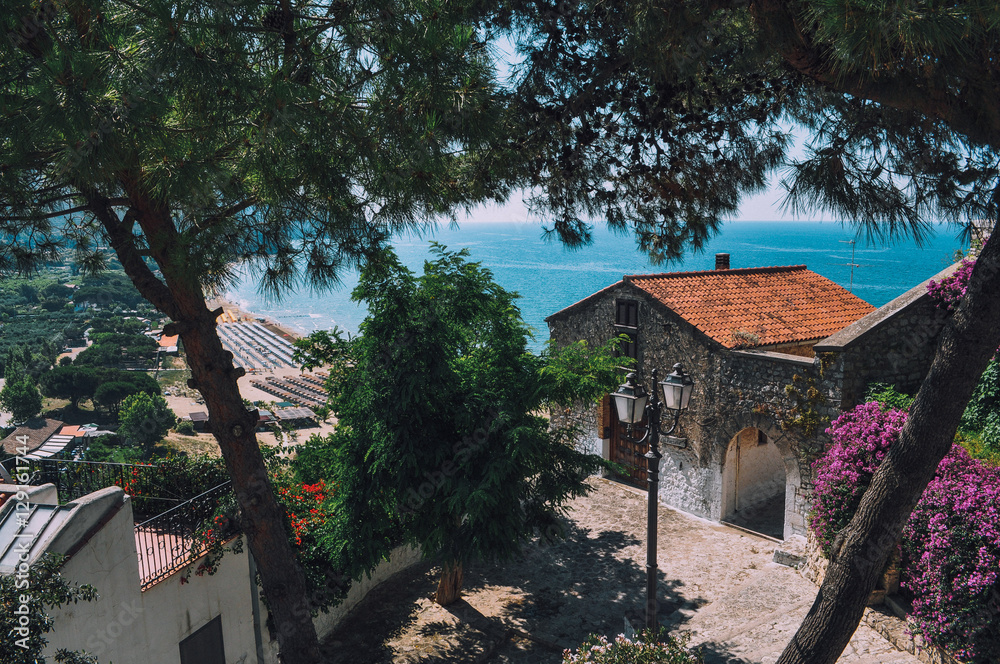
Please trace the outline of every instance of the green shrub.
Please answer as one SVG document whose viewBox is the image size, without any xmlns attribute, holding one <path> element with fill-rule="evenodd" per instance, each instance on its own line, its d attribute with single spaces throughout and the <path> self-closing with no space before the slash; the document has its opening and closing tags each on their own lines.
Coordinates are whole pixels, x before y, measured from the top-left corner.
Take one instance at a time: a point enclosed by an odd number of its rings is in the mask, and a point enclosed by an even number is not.
<svg viewBox="0 0 1000 664">
<path fill-rule="evenodd" d="M 956 435 L 955 442 L 967 451 L 972 458 L 977 459 L 990 466 L 1000 466 L 1000 447 L 995 447 L 984 442 L 983 438 L 979 433 L 958 431 Z"/>
<path fill-rule="evenodd" d="M 883 410 L 896 410 L 907 411 L 916 397 L 899 392 L 895 386 L 885 383 L 874 382 L 868 384 L 864 400 L 864 402 L 878 402 Z"/>
<path fill-rule="evenodd" d="M 132 464 L 142 462 L 142 454 L 140 450 L 126 446 L 118 436 L 113 434 L 107 434 L 92 440 L 88 443 L 84 456 L 85 461 L 98 462 Z"/>
<path fill-rule="evenodd" d="M 174 430 L 178 433 L 185 435 L 195 435 L 196 432 L 192 421 L 187 420 L 182 420 L 176 425 Z"/>
<path fill-rule="evenodd" d="M 620 634 L 611 642 L 604 636 L 592 635 L 580 648 L 576 654 L 569 650 L 564 652 L 563 664 L 697 664 L 705 662 L 700 652 L 687 650 L 687 638 L 675 638 L 667 635 L 661 627 L 659 636 L 655 637 L 650 630 L 644 630 L 631 640 Z"/>
</svg>

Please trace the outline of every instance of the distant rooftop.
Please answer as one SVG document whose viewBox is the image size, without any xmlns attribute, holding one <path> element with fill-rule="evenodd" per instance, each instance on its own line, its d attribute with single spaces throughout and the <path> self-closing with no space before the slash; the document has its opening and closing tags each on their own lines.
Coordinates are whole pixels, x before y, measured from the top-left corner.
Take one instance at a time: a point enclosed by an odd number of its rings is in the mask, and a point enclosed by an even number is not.
<svg viewBox="0 0 1000 664">
<path fill-rule="evenodd" d="M 54 419 L 36 418 L 16 428 L 14 432 L 2 439 L 0 443 L 7 454 L 14 455 L 33 452 L 41 447 L 59 430 L 64 426 L 63 422 Z M 22 443 L 18 440 L 26 436 L 26 443 Z"/>
</svg>

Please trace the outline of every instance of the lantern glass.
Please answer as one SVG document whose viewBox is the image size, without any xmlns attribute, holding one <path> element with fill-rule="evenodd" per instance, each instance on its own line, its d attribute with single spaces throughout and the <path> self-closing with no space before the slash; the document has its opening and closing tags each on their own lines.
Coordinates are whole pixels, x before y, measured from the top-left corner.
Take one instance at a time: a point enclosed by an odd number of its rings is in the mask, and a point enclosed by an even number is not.
<svg viewBox="0 0 1000 664">
<path fill-rule="evenodd" d="M 619 421 L 629 424 L 635 424 L 641 422 L 649 396 L 642 387 L 634 383 L 634 375 L 630 373 L 625 384 L 621 385 L 613 395 Z"/>
<path fill-rule="evenodd" d="M 683 369 L 681 364 L 675 364 L 673 372 L 667 376 L 660 383 L 663 392 L 665 405 L 669 410 L 686 410 L 689 405 L 691 395 L 693 391 L 694 381 Z"/>
</svg>

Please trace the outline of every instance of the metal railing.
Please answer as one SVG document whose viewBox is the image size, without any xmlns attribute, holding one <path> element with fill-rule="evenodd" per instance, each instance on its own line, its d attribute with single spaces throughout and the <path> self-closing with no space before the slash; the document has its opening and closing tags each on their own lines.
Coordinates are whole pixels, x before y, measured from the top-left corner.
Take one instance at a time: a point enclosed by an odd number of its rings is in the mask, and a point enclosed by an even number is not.
<svg viewBox="0 0 1000 664">
<path fill-rule="evenodd" d="M 204 486 L 181 478 L 175 471 L 159 465 L 145 464 L 126 464 L 58 459 L 37 459 L 28 461 L 31 478 L 28 484 L 35 485 L 50 483 L 55 485 L 61 503 L 65 503 L 106 487 L 119 486 L 132 497 L 132 507 L 136 519 L 147 519 L 189 499 Z"/>
<path fill-rule="evenodd" d="M 219 524 L 210 524 L 220 503 L 232 494 L 231 482 L 227 481 L 164 512 L 135 526 L 135 536 L 141 586 L 144 590 L 195 560 L 206 552 L 211 541 L 221 541 L 238 533 L 237 525 L 228 520 Z M 212 532 L 206 531 L 205 526 L 212 527 Z"/>
</svg>

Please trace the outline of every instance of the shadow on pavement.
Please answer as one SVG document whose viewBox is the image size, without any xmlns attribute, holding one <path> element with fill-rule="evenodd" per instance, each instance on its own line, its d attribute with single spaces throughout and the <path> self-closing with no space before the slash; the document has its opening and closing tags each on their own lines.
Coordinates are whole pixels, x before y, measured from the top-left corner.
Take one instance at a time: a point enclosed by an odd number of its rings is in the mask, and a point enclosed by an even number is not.
<svg viewBox="0 0 1000 664">
<path fill-rule="evenodd" d="M 562 649 L 578 647 L 592 632 L 613 636 L 623 631 L 625 617 L 638 628 L 645 622 L 644 542 L 618 530 L 593 531 L 565 521 L 567 539 L 552 545 L 530 544 L 521 558 L 501 564 L 475 563 L 467 566 L 463 599 L 448 607 L 439 607 L 429 600 L 437 585 L 437 568 L 424 562 L 398 575 L 375 589 L 324 643 L 329 664 L 350 663 L 354 664 L 476 662 L 529 664 L 561 661 Z M 684 597 L 679 583 L 665 579 L 661 572 L 658 586 L 661 620 L 680 608 L 695 608 L 704 602 L 698 597 Z M 636 549 L 625 556 L 620 552 L 627 548 Z"/>
</svg>

